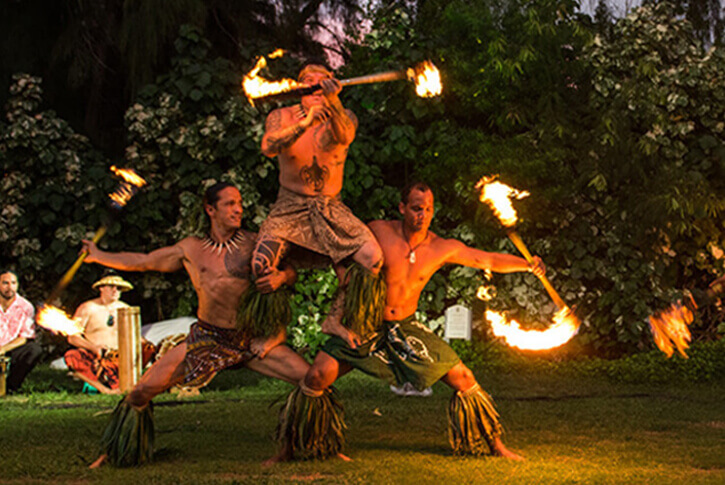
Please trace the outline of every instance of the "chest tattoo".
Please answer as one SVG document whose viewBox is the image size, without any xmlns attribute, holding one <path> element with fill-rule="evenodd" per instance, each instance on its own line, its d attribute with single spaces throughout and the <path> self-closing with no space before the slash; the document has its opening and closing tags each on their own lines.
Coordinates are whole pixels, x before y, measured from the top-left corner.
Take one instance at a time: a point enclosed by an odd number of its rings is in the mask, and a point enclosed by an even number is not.
<svg viewBox="0 0 725 485">
<path fill-rule="evenodd" d="M 317 192 L 321 192 L 324 188 L 325 184 L 330 178 L 330 173 L 328 167 L 320 166 L 317 162 L 317 158 L 313 156 L 313 162 L 311 165 L 303 167 L 300 171 L 300 177 L 303 182 Z"/>
<path fill-rule="evenodd" d="M 336 146 L 337 142 L 334 136 L 333 131 L 329 123 L 325 123 L 318 126 L 315 130 L 314 134 L 315 144 L 316 148 L 317 148 L 323 152 L 329 152 L 333 150 Z"/>
</svg>

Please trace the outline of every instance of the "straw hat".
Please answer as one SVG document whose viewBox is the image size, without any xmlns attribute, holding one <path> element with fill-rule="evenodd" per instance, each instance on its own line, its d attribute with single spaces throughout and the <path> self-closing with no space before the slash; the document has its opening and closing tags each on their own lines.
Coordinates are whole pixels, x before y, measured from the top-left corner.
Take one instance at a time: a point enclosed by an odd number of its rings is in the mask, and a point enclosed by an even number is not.
<svg viewBox="0 0 725 485">
<path fill-rule="evenodd" d="M 92 285 L 93 288 L 96 289 L 102 286 L 116 286 L 122 291 L 133 290 L 133 285 L 125 280 L 120 276 L 116 274 L 106 274 L 99 280 Z"/>
</svg>

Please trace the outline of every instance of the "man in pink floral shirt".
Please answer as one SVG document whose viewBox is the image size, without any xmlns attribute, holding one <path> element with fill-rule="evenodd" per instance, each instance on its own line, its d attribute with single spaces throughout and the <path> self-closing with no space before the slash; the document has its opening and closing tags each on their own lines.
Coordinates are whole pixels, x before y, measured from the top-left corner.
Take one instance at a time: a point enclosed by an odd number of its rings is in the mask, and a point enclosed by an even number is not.
<svg viewBox="0 0 725 485">
<path fill-rule="evenodd" d="M 18 284 L 17 275 L 11 270 L 0 270 L 0 355 L 6 355 L 10 357 L 10 369 L 6 384 L 8 392 L 12 393 L 18 390 L 26 376 L 38 362 L 42 354 L 40 346 L 35 342 L 34 309 L 29 301 L 17 294 Z"/>
</svg>

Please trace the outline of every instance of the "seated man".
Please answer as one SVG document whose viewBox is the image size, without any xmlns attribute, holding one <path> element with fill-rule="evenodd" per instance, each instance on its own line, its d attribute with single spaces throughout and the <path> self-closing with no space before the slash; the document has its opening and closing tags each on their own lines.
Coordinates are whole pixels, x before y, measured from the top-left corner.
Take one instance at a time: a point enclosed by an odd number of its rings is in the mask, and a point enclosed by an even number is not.
<svg viewBox="0 0 725 485">
<path fill-rule="evenodd" d="M 23 381 L 42 356 L 42 349 L 35 341 L 34 308 L 28 300 L 17 294 L 18 286 L 17 274 L 10 270 L 0 270 L 0 356 L 6 355 L 10 357 L 10 368 L 6 386 L 9 393 L 16 392 L 21 386 Z"/>
<path fill-rule="evenodd" d="M 502 273 L 529 271 L 541 276 L 545 270 L 539 258 L 531 265 L 521 258 L 512 255 L 486 252 L 470 247 L 456 240 L 439 237 L 428 229 L 433 218 L 434 198 L 431 189 L 425 183 L 419 182 L 404 188 L 399 206 L 403 220 L 377 220 L 369 224 L 383 251 L 384 261 L 382 271 L 387 287 L 386 304 L 382 321 L 371 322 L 374 331 L 347 340 L 335 334 L 325 343 L 303 381 L 288 400 L 281 416 L 278 438 L 284 451 L 304 451 L 312 445 L 325 451 L 316 455 L 322 458 L 340 453 L 344 439 L 342 435 L 345 427 L 339 412 L 340 407 L 330 387 L 336 379 L 354 368 L 399 386 L 409 383 L 421 392 L 440 379 L 455 391 L 449 406 L 449 436 L 455 453 L 479 455 L 487 453 L 514 459 L 522 458 L 505 447 L 501 439 L 502 429 L 492 400 L 481 388 L 474 376 L 448 344 L 414 319 L 421 293 L 432 276 L 444 265 L 455 264 Z M 299 410 L 321 408 L 326 410 L 325 420 L 318 419 L 319 427 L 308 426 L 309 418 Z M 271 461 L 288 460 L 291 455 L 281 453 Z"/>
<path fill-rule="evenodd" d="M 99 297 L 82 303 L 75 312 L 74 319 L 79 320 L 85 332 L 80 335 L 70 335 L 67 341 L 76 348 L 67 351 L 64 357 L 67 365 L 77 377 L 104 394 L 119 394 L 118 337 L 117 312 L 119 308 L 130 307 L 126 303 L 120 300 L 121 292 L 133 289 L 132 285 L 114 272 L 106 272 L 102 278 L 93 284 L 93 288 L 99 291 Z M 142 346 L 144 366 L 150 361 L 156 351 L 153 344 L 144 340 Z"/>
</svg>

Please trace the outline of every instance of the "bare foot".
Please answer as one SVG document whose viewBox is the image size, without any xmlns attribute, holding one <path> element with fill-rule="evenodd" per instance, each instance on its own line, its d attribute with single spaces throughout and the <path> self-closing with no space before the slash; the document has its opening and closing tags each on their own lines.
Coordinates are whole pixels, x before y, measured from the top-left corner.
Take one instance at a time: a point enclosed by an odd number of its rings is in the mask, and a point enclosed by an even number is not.
<svg viewBox="0 0 725 485">
<path fill-rule="evenodd" d="M 526 459 L 521 456 L 506 448 L 500 438 L 496 438 L 494 445 L 494 454 L 501 457 L 513 460 L 522 461 Z"/>
<path fill-rule="evenodd" d="M 89 469 L 96 469 L 102 466 L 106 460 L 108 456 L 106 454 L 102 454 L 101 456 L 90 465 L 89 464 Z"/>
</svg>

